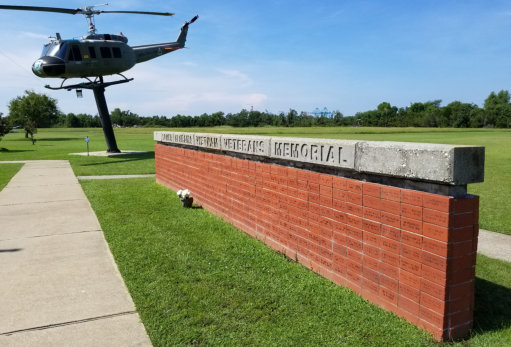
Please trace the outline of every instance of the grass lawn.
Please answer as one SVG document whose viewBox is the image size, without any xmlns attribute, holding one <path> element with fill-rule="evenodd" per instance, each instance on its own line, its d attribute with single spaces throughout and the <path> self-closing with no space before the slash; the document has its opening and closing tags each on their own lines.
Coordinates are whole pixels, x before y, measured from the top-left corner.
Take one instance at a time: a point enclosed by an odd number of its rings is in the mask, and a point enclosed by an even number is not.
<svg viewBox="0 0 511 347">
<path fill-rule="evenodd" d="M 24 164 L 1 164 L 0 162 L 0 191 L 4 188 L 15 174 L 20 170 L 23 165 Z"/>
<path fill-rule="evenodd" d="M 411 128 L 347 128 L 327 127 L 305 128 L 277 128 L 273 127 L 247 128 L 215 127 L 217 128 L 206 128 L 164 129 L 174 131 L 188 131 L 283 136 L 396 141 L 441 143 L 452 144 L 481 145 L 486 147 L 485 182 L 468 186 L 469 192 L 480 196 L 480 228 L 503 233 L 511 234 L 511 205 L 506 197 L 511 190 L 511 131 L 503 129 L 461 129 Z M 85 135 L 90 137 L 90 151 L 100 151 L 106 148 L 102 129 L 40 129 L 36 137 L 39 141 L 34 145 L 24 137 L 22 132 L 8 134 L 0 143 L 0 147 L 6 147 L 6 151 L 0 151 L 0 160 L 66 159 L 70 161 L 76 175 L 141 174 L 154 173 L 154 152 L 113 158 L 69 156 L 69 153 L 86 152 Z M 137 129 L 115 129 L 118 144 L 120 149 L 154 151 L 153 131 L 158 129 L 139 128 Z"/>
<path fill-rule="evenodd" d="M 429 335 L 394 315 L 377 308 L 347 289 L 335 285 L 318 275 L 274 252 L 258 241 L 247 236 L 208 212 L 200 209 L 183 209 L 175 193 L 155 183 L 153 178 L 126 180 L 82 181 L 82 185 L 99 219 L 110 247 L 154 346 L 181 345 L 226 345 L 373 346 L 426 346 L 437 345 Z M 511 344 L 511 264 L 479 256 L 478 261 L 476 288 L 475 329 L 470 339 L 454 344 L 462 346 L 503 346 Z"/>
</svg>

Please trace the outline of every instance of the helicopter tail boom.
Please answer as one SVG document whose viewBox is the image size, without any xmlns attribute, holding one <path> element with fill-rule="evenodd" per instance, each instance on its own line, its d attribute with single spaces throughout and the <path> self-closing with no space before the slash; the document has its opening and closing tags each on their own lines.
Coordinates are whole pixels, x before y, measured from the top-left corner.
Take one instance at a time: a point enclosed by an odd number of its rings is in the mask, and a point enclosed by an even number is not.
<svg viewBox="0 0 511 347">
<path fill-rule="evenodd" d="M 194 17 L 188 22 L 185 22 L 176 41 L 174 42 L 163 43 L 137 46 L 132 47 L 135 54 L 136 59 L 136 63 L 139 63 L 150 60 L 162 55 L 184 48 L 185 46 L 188 30 L 189 25 L 194 22 L 198 19 L 198 15 Z"/>
<path fill-rule="evenodd" d="M 198 19 L 198 15 L 194 16 L 189 22 L 185 22 L 185 23 L 181 29 L 181 31 L 177 39 L 177 42 L 183 46 L 184 48 L 188 31 L 188 25 L 194 22 Z"/>
</svg>

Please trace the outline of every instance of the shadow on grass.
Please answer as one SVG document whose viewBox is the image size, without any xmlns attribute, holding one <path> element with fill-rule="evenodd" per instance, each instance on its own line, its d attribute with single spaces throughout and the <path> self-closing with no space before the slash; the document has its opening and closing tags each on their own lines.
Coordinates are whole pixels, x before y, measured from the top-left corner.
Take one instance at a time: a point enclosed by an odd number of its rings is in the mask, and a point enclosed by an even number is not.
<svg viewBox="0 0 511 347">
<path fill-rule="evenodd" d="M 30 152 L 36 151 L 34 150 L 10 150 L 6 148 L 0 148 L 0 152 L 13 153 Z"/>
<path fill-rule="evenodd" d="M 76 137 L 72 138 L 68 137 L 70 138 L 38 138 L 37 141 L 40 142 L 47 142 L 45 141 L 52 142 L 71 141 L 76 140 L 83 140 L 82 138 Z"/>
<path fill-rule="evenodd" d="M 496 331 L 511 327 L 511 289 L 489 281 L 476 277 L 475 288 L 474 330 L 476 334 L 484 334 L 485 332 Z"/>
<path fill-rule="evenodd" d="M 124 163 L 145 160 L 154 159 L 154 150 L 153 152 L 133 154 L 123 155 L 120 156 L 104 157 L 101 158 L 106 158 L 106 160 L 99 162 L 80 164 L 80 166 L 91 166 L 104 165 Z M 90 157 L 83 157 L 86 158 L 92 158 Z"/>
</svg>

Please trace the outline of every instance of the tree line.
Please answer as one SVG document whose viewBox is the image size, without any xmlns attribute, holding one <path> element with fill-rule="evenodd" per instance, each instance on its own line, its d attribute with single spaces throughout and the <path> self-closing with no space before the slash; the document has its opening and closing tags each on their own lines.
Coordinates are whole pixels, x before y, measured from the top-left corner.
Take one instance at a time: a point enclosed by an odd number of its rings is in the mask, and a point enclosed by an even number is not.
<svg viewBox="0 0 511 347">
<path fill-rule="evenodd" d="M 413 103 L 409 106 L 399 108 L 387 102 L 380 103 L 376 109 L 357 113 L 352 116 L 345 116 L 339 111 L 332 112 L 330 116 L 316 116 L 306 112 L 298 112 L 293 109 L 278 114 L 244 109 L 237 113 L 229 113 L 217 112 L 210 114 L 205 113 L 199 116 L 179 115 L 172 117 L 162 116 L 142 117 L 130 111 L 126 111 L 116 108 L 111 113 L 112 124 L 121 127 L 208 127 L 217 126 L 250 127 L 271 126 L 290 127 L 337 126 L 407 127 L 503 128 L 511 128 L 511 96 L 508 90 L 502 90 L 497 93 L 491 91 L 482 108 L 474 104 L 455 101 L 441 107 L 441 100 Z M 9 104 L 9 115 L 4 119 L 0 113 L 0 138 L 11 127 L 22 127 L 25 131 L 26 137 L 32 137 L 38 128 L 51 127 L 89 128 L 102 126 L 98 115 L 63 113 L 58 110 L 56 100 L 45 95 L 26 90 L 24 95 L 11 100 Z"/>
</svg>

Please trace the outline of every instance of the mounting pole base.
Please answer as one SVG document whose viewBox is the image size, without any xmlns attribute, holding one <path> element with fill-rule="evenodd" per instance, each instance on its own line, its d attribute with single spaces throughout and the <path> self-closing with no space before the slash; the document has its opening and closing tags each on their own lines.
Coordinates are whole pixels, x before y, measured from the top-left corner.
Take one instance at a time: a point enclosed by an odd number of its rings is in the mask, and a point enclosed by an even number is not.
<svg viewBox="0 0 511 347">
<path fill-rule="evenodd" d="M 119 153 L 121 152 L 117 146 L 112 124 L 106 101 L 105 94 L 104 96 L 105 88 L 102 86 L 97 86 L 92 88 L 96 102 L 104 134 L 108 153 Z"/>
<path fill-rule="evenodd" d="M 106 142 L 107 146 L 107 153 L 120 153 L 122 152 L 118 149 L 106 101 L 105 94 L 105 88 L 112 85 L 120 84 L 129 82 L 133 80 L 133 78 L 129 79 L 121 74 L 117 74 L 124 78 L 120 80 L 105 83 L 102 76 L 98 77 L 93 81 L 87 78 L 88 82 L 70 85 L 64 85 L 67 79 L 64 79 L 62 83 L 59 87 L 52 87 L 48 85 L 44 87 L 54 90 L 66 89 L 69 91 L 75 89 L 92 89 L 94 94 Z"/>
</svg>

